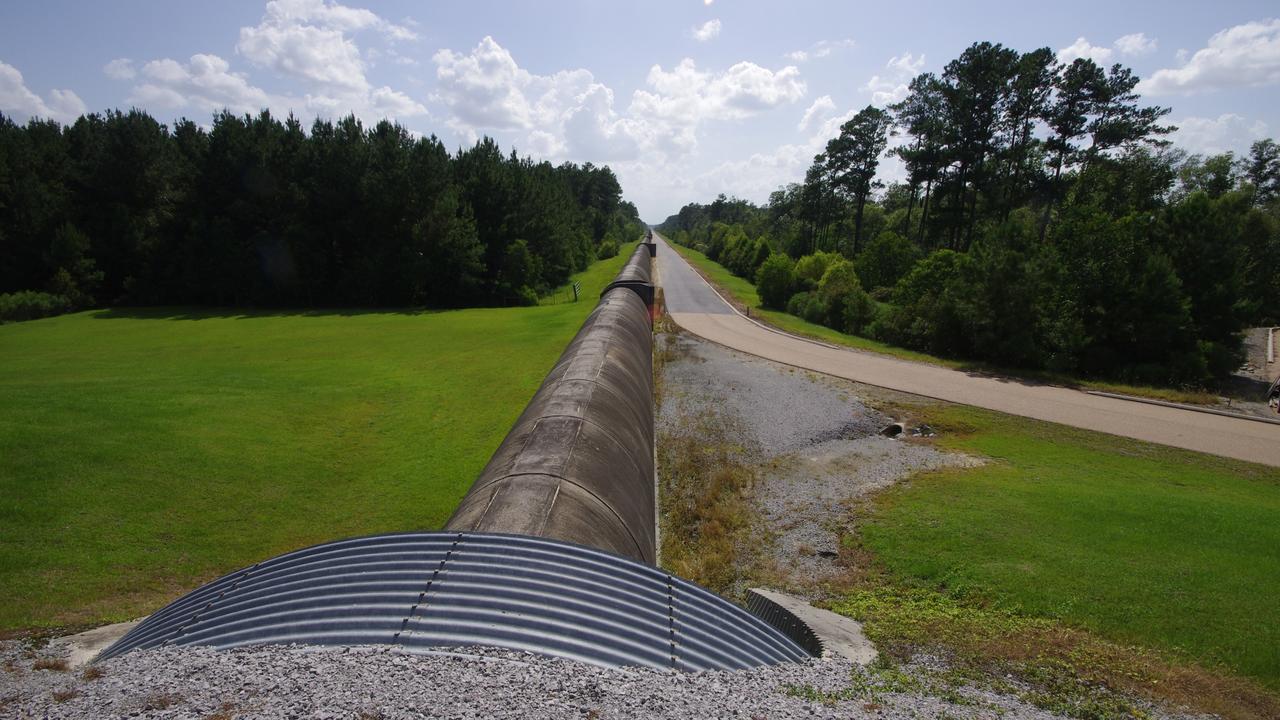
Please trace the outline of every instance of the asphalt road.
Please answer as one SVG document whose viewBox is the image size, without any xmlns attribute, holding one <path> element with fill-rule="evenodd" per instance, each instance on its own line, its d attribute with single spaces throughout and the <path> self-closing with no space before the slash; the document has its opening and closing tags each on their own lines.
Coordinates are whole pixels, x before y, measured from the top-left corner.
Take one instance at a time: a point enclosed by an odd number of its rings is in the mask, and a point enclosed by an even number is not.
<svg viewBox="0 0 1280 720">
<path fill-rule="evenodd" d="M 986 376 L 849 349 L 839 349 L 772 330 L 736 313 L 664 239 L 654 234 L 659 246 L 657 259 L 658 277 L 670 317 L 685 330 L 711 341 L 767 359 L 859 382 L 939 399 L 1185 449 L 1280 467 L 1280 425 L 1087 394 L 1073 389 Z"/>
</svg>

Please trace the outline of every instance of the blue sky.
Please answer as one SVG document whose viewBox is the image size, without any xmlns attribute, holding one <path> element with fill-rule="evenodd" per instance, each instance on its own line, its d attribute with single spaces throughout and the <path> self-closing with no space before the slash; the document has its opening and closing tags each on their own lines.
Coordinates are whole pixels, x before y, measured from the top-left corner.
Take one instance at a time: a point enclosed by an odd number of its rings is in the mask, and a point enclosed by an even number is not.
<svg viewBox="0 0 1280 720">
<path fill-rule="evenodd" d="M 732 0 L 630 3 L 578 2 L 455 2 L 293 0 L 64 2 L 48 1 L 0 6 L 0 111 L 21 121 L 36 114 L 66 121 L 84 111 L 141 106 L 166 123 L 182 115 L 206 124 L 216 108 L 328 117 L 354 112 L 367 121 L 392 116 L 414 132 L 437 135 L 453 148 L 486 134 L 537 158 L 611 164 L 645 219 L 656 223 L 688 201 L 707 201 L 722 192 L 762 202 L 781 183 L 801 180 L 808 163 L 846 116 L 870 103 L 881 105 L 898 98 L 914 72 L 937 71 L 974 41 L 991 40 L 1024 51 L 1048 45 L 1065 58 L 1083 55 L 1128 65 L 1144 78 L 1145 100 L 1174 108 L 1175 141 L 1192 152 L 1244 151 L 1255 138 L 1280 136 L 1280 8 L 1265 2 L 886 3 L 838 2 L 767 3 Z M 891 180 L 900 169 L 887 162 L 882 171 Z"/>
</svg>

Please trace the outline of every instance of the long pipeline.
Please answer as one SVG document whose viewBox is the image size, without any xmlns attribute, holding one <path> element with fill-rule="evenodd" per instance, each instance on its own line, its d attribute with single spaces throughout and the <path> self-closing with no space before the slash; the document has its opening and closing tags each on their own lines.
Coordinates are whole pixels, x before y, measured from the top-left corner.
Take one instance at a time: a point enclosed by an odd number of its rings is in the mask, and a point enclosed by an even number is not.
<svg viewBox="0 0 1280 720">
<path fill-rule="evenodd" d="M 651 309 L 653 298 L 650 249 L 641 242 L 601 298 L 444 528 L 450 531 L 509 533 L 568 541 L 605 550 L 651 564 L 656 561 L 655 513 Z"/>
</svg>

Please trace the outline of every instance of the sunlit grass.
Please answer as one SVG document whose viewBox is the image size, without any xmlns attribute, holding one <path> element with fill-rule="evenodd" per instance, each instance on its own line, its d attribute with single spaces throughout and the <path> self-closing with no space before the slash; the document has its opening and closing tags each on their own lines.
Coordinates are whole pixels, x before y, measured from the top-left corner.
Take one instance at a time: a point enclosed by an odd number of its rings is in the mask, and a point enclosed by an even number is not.
<svg viewBox="0 0 1280 720">
<path fill-rule="evenodd" d="M 594 305 L 599 293 L 627 258 L 622 253 L 581 273 L 582 301 L 551 306 L 435 312 L 240 312 L 182 308 L 94 311 L 0 327 L 0 630 L 123 620 L 145 614 L 208 579 L 280 552 L 341 537 L 384 531 L 440 528 Z"/>
</svg>

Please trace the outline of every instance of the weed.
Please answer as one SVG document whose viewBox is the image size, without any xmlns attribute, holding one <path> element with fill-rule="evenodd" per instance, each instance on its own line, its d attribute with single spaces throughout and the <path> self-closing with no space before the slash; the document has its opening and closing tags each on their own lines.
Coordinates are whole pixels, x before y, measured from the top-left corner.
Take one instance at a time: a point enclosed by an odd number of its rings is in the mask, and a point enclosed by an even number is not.
<svg viewBox="0 0 1280 720">
<path fill-rule="evenodd" d="M 64 672 L 69 669 L 68 661 L 64 658 L 39 657 L 33 663 L 32 668 L 35 670 L 44 670 L 49 671 Z"/>
<path fill-rule="evenodd" d="M 234 703 L 229 702 L 225 702 L 220 705 L 218 709 L 203 718 L 206 720 L 233 720 L 235 716 L 234 712 L 237 707 Z"/>
<path fill-rule="evenodd" d="M 89 681 L 98 679 L 104 676 L 105 672 L 99 667 L 95 665 L 88 665 L 83 670 L 81 674 L 82 679 Z"/>
<path fill-rule="evenodd" d="M 748 543 L 754 515 L 749 496 L 756 476 L 742 449 L 734 441 L 738 435 L 727 419 L 709 409 L 698 414 L 679 418 L 677 428 L 662 431 L 659 441 L 659 473 L 663 544 L 663 565 L 679 576 L 720 592 L 725 592 L 739 576 L 739 550 Z"/>
<path fill-rule="evenodd" d="M 182 701 L 183 698 L 179 695 L 171 693 L 152 693 L 145 697 L 142 704 L 141 710 L 145 712 L 163 710 L 167 709 Z"/>
<path fill-rule="evenodd" d="M 1024 615 L 1012 610 L 996 608 L 976 597 L 961 600 L 926 588 L 895 585 L 883 578 L 851 592 L 830 606 L 834 611 L 862 621 L 865 634 L 881 649 L 881 659 L 870 671 L 881 678 L 893 678 L 889 667 L 894 658 L 905 660 L 921 650 L 944 651 L 951 666 L 923 691 L 958 705 L 971 702 L 959 690 L 967 684 L 1006 694 L 1016 692 L 1027 702 L 1050 711 L 1085 720 L 1128 720 L 1144 717 L 1142 708 L 1130 698 L 1135 696 L 1187 706 L 1243 720 L 1280 717 L 1280 700 L 1248 680 L 1232 677 L 1167 658 L 1152 650 L 1109 642 L 1089 632 L 1064 626 L 1061 622 Z M 1004 679 L 1009 674 L 1025 684 L 1021 689 Z"/>
<path fill-rule="evenodd" d="M 56 690 L 51 693 L 51 696 L 54 702 L 59 703 L 63 703 L 80 695 L 80 690 L 71 687 L 70 689 Z"/>
</svg>

